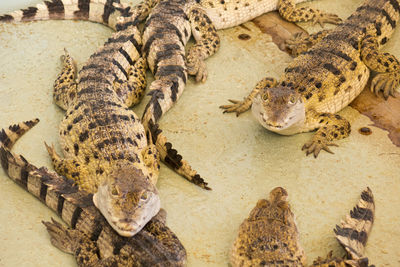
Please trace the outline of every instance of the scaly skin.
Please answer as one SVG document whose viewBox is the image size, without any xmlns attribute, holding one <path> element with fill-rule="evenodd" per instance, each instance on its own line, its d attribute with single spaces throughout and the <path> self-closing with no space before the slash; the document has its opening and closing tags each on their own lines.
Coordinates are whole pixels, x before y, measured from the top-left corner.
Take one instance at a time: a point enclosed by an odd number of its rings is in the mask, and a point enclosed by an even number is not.
<svg viewBox="0 0 400 267">
<path fill-rule="evenodd" d="M 75 185 L 73 181 L 48 170 L 44 167 L 38 168 L 30 163 L 22 156 L 10 151 L 16 140 L 37 123 L 38 119 L 10 126 L 0 131 L 0 160 L 3 168 L 12 180 L 31 193 L 60 216 L 70 228 L 65 228 L 55 221 L 44 223 L 51 237 L 51 242 L 56 246 L 64 251 L 74 255 L 79 266 L 184 266 L 186 262 L 186 251 L 176 236 L 165 224 L 165 211 L 161 210 L 158 215 L 152 218 L 141 231 L 134 236 L 129 238 L 118 235 L 112 228 L 94 205 L 91 194 L 81 190 Z"/>
<path fill-rule="evenodd" d="M 393 32 L 400 15 L 400 0 L 367 0 L 361 7 L 342 24 L 330 31 L 323 31 L 308 37 L 297 36 L 287 43 L 295 55 L 300 54 L 286 69 L 279 81 L 273 86 L 254 89 L 250 95 L 243 101 L 230 105 L 220 106 L 227 112 L 235 112 L 239 114 L 252 105 L 253 114 L 264 127 L 272 131 L 282 134 L 289 135 L 318 129 L 313 138 L 307 143 L 303 147 L 307 154 L 312 154 L 316 157 L 322 149 L 331 152 L 328 146 L 335 145 L 332 141 L 347 137 L 350 133 L 350 124 L 347 120 L 336 113 L 348 105 L 354 98 L 358 96 L 367 83 L 371 70 L 378 72 L 371 84 L 371 90 L 377 94 L 381 92 L 386 99 L 390 95 L 394 96 L 395 89 L 400 85 L 400 63 L 394 56 L 387 53 L 380 53 L 378 50 L 381 45 L 385 44 Z"/>
<path fill-rule="evenodd" d="M 55 83 L 54 100 L 62 108 L 66 110 L 66 115 L 60 125 L 60 142 L 65 158 L 61 158 L 55 151 L 53 147 L 46 146 L 56 171 L 60 174 L 74 180 L 81 189 L 93 194 L 93 201 L 111 225 L 122 236 L 132 236 L 142 229 L 147 222 L 158 213 L 160 206 L 160 201 L 155 184 L 157 180 L 159 168 L 159 158 L 156 148 L 146 136 L 143 126 L 137 116 L 128 108 L 127 104 L 134 104 L 138 102 L 146 85 L 144 78 L 146 67 L 144 60 L 140 56 L 141 40 L 139 32 L 135 25 L 136 18 L 140 13 L 139 8 L 136 15 L 127 14 L 118 18 L 117 28 L 124 29 L 114 33 L 104 46 L 91 56 L 80 72 L 77 80 L 72 58 L 66 53 L 63 59 L 64 67 Z"/>
<path fill-rule="evenodd" d="M 143 36 L 144 44 L 143 51 L 147 57 L 149 66 L 156 78 L 150 87 L 152 97 L 145 110 L 143 117 L 144 125 L 148 122 L 157 123 L 161 116 L 171 108 L 183 92 L 188 74 L 196 76 L 196 82 L 205 81 L 207 77 L 206 66 L 204 60 L 212 55 L 219 49 L 220 43 L 216 30 L 238 25 L 268 11 L 277 9 L 284 18 L 290 21 L 311 21 L 315 23 L 338 23 L 342 21 L 335 15 L 309 8 L 296 8 L 293 0 L 265 1 L 204 1 L 182 0 L 161 0 L 152 11 L 146 23 Z M 197 43 L 190 48 L 185 58 L 185 46 L 192 33 Z"/>
<path fill-rule="evenodd" d="M 49 18 L 60 18 L 69 14 L 92 18 L 99 17 L 114 25 L 118 31 L 92 56 L 79 73 L 79 79 L 76 79 L 76 69 L 73 60 L 66 52 L 63 58 L 64 68 L 54 84 L 54 101 L 68 112 L 60 125 L 61 144 L 65 158 L 61 158 L 51 146 L 46 146 L 57 172 L 75 181 L 81 189 L 93 194 L 93 199 L 95 204 L 118 233 L 124 236 L 133 236 L 160 210 L 160 200 L 155 185 L 158 179 L 160 154 L 162 159 L 175 168 L 182 169 L 180 163 L 185 162 L 184 169 L 180 173 L 189 178 L 193 183 L 208 189 L 207 184 L 182 158 L 171 146 L 157 128 L 151 128 L 158 140 L 157 146 L 168 148 L 167 153 L 158 152 L 151 132 L 146 132 L 138 117 L 128 107 L 139 102 L 146 86 L 145 80 L 146 62 L 140 55 L 142 42 L 139 32 L 135 25 L 146 17 L 154 3 L 150 1 L 142 3 L 131 9 L 118 4 L 113 5 L 109 0 L 103 8 L 91 9 L 83 9 L 81 0 L 64 6 L 61 0 L 39 5 L 37 9 L 27 9 L 37 11 L 31 18 L 40 17 L 43 12 L 39 12 L 41 6 L 48 8 L 47 13 Z M 81 7 L 81 13 L 71 12 Z M 112 12 L 113 20 L 108 16 Z M 83 15 L 84 10 L 90 14 Z M 97 6 L 96 2 L 89 7 Z M 97 14 L 100 10 L 102 15 Z"/>
<path fill-rule="evenodd" d="M 206 65 L 204 61 L 218 50 L 221 42 L 215 30 L 235 26 L 254 18 L 264 13 L 277 9 L 284 18 L 290 21 L 310 21 L 321 24 L 330 23 L 338 24 L 341 20 L 336 15 L 306 7 L 296 8 L 295 4 L 302 1 L 296 0 L 201 0 L 197 1 L 193 0 L 148 0 L 147 11 L 156 5 L 145 25 L 143 51 L 148 62 L 149 66 L 155 77 L 155 81 L 150 86 L 151 99 L 145 109 L 142 120 L 146 130 L 157 129 L 157 123 L 161 116 L 170 109 L 182 94 L 189 74 L 196 76 L 196 81 L 205 81 L 207 77 Z M 92 11 L 91 4 L 84 5 L 77 0 L 63 4 L 63 0 L 53 0 L 53 6 L 63 6 L 57 8 L 53 7 L 46 19 L 80 19 L 99 22 L 115 28 L 112 22 L 108 19 L 112 0 L 107 1 L 93 0 L 94 11 Z M 163 161 L 188 180 L 206 189 L 210 189 L 201 177 L 182 159 L 165 139 L 164 135 L 155 135 L 154 139 Z M 46 12 L 38 12 L 38 10 L 48 8 L 49 4 L 45 4 L 40 8 L 30 8 L 24 11 L 19 11 L 0 17 L 0 20 L 14 21 L 44 19 L 46 18 Z M 192 34 L 196 40 L 196 44 L 190 48 L 185 57 L 185 45 Z M 90 12 L 85 16 L 81 15 L 77 16 L 76 10 Z M 101 13 L 95 10 L 105 10 Z"/>
<path fill-rule="evenodd" d="M 222 28 L 234 26 L 270 10 L 269 8 L 278 7 L 282 16 L 291 21 L 312 21 L 316 23 L 337 23 L 341 21 L 336 15 L 328 14 L 321 11 L 308 8 L 296 8 L 293 0 L 265 1 L 260 2 L 256 1 L 219 1 L 169 0 L 161 0 L 152 11 L 145 25 L 143 37 L 143 51 L 147 59 L 150 68 L 156 78 L 150 86 L 151 99 L 145 109 L 142 119 L 146 129 L 151 125 L 156 125 L 159 120 L 176 102 L 182 94 L 184 90 L 188 74 L 196 76 L 196 82 L 207 80 L 207 73 L 205 59 L 211 56 L 219 49 L 220 41 L 214 25 L 214 21 Z M 188 51 L 185 57 L 185 45 L 192 34 L 197 42 Z M 157 145 L 157 149 L 168 156 L 168 147 Z M 186 169 L 183 164 L 176 172 L 181 173 Z M 237 16 L 238 12 L 244 16 Z M 160 143 L 158 137 L 156 143 Z M 228 22 L 226 18 L 230 18 Z"/>
<path fill-rule="evenodd" d="M 259 200 L 255 208 L 251 211 L 249 216 L 240 226 L 238 236 L 233 245 L 231 256 L 231 262 L 233 266 L 305 266 L 306 260 L 304 252 L 299 241 L 299 236 L 293 214 L 286 199 L 288 195 L 285 189 L 278 187 L 271 191 L 269 200 L 264 199 Z M 344 247 L 348 254 L 343 258 L 337 258 L 332 256 L 331 251 L 326 258 L 317 258 L 311 266 L 316 267 L 368 267 L 368 259 L 364 254 L 364 248 L 373 223 L 375 210 L 374 200 L 371 190 L 368 188 L 362 192 L 360 201 L 341 224 L 334 229 L 338 242 Z"/>
<path fill-rule="evenodd" d="M 278 187 L 270 192 L 269 200 L 263 199 L 258 201 L 256 207 L 251 211 L 249 216 L 240 226 L 238 236 L 233 245 L 231 256 L 231 262 L 233 266 L 303 266 L 306 261 L 304 251 L 300 245 L 298 232 L 293 214 L 286 199 L 288 195 L 285 189 Z"/>
</svg>

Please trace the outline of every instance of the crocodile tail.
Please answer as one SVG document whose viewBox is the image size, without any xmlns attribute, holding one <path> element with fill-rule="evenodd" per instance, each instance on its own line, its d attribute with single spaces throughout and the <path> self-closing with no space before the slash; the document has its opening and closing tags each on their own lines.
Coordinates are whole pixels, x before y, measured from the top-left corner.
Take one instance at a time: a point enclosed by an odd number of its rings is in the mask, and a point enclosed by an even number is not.
<svg viewBox="0 0 400 267">
<path fill-rule="evenodd" d="M 176 172 L 181 175 L 189 181 L 194 184 L 203 188 L 207 190 L 211 190 L 211 189 L 201 176 L 194 170 L 192 168 L 187 161 L 183 160 L 181 155 L 173 148 L 171 143 L 167 141 L 167 138 L 162 134 L 162 130 L 159 128 L 157 124 L 153 124 L 151 120 L 148 125 L 148 129 L 150 130 L 151 137 L 153 142 L 156 146 L 160 154 L 161 160 Z"/>
<path fill-rule="evenodd" d="M 32 119 L 34 120 L 27 121 L 12 125 L 7 129 L 2 129 L 0 133 L 0 146 L 4 147 L 10 150 L 17 140 L 25 133 L 39 122 L 39 119 Z"/>
<path fill-rule="evenodd" d="M 374 218 L 375 209 L 374 198 L 371 190 L 372 189 L 368 188 L 361 193 L 361 198 L 358 203 L 350 213 L 350 217 L 348 214 L 345 220 L 341 221 L 341 225 L 336 227 L 334 230 L 336 237 L 338 241 L 346 250 L 353 260 L 361 260 L 364 256 L 364 249 L 370 232 L 373 224 Z"/>
<path fill-rule="evenodd" d="M 9 176 L 12 179 L 26 189 L 27 189 L 27 185 L 28 175 L 31 171 L 36 170 L 36 167 L 28 163 L 28 162 L 23 156 L 15 154 L 9 151 L 15 143 L 23 134 L 36 125 L 39 121 L 39 119 L 35 119 L 33 120 L 27 121 L 12 125 L 0 131 L 0 159 L 2 167 Z"/>
<path fill-rule="evenodd" d="M 45 1 L 34 6 L 19 10 L 0 16 L 0 22 L 20 22 L 27 21 L 50 20 L 85 20 L 104 24 L 114 29 L 117 22 L 117 17 L 119 17 L 123 8 L 130 8 L 121 4 L 120 5 L 120 0 L 51 0 L 49 1 Z"/>
<path fill-rule="evenodd" d="M 67 224 L 74 228 L 78 223 L 86 226 L 84 229 L 85 233 L 90 236 L 99 235 L 102 229 L 103 225 L 98 223 L 101 219 L 101 215 L 94 206 L 92 200 L 92 195 L 79 191 L 73 180 L 70 180 L 53 172 L 48 171 L 45 167 L 39 168 L 31 164 L 21 155 L 16 154 L 10 151 L 15 142 L 26 132 L 38 123 L 38 119 L 32 120 L 16 124 L 0 131 L 0 160 L 3 168 L 10 178 L 26 190 L 43 202 L 50 208 L 59 214 Z"/>
</svg>

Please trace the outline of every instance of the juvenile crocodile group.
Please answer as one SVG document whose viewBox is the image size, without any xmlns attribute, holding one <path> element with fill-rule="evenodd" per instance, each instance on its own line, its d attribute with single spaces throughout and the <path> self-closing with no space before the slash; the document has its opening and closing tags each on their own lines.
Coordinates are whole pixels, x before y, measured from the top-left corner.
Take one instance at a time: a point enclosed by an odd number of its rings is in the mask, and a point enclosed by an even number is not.
<svg viewBox="0 0 400 267">
<path fill-rule="evenodd" d="M 160 208 L 160 200 L 156 186 L 161 160 L 191 182 L 205 189 L 210 189 L 207 184 L 176 151 L 161 132 L 157 124 L 162 115 L 169 110 L 182 94 L 189 75 L 194 75 L 197 82 L 206 80 L 207 72 L 204 60 L 214 54 L 221 44 L 216 30 L 238 25 L 266 12 L 277 9 L 286 20 L 337 24 L 342 21 L 336 15 L 306 7 L 296 8 L 295 1 L 287 0 L 218 1 L 200 0 L 149 0 L 132 7 L 115 0 L 53 0 L 0 17 L 1 22 L 59 19 L 87 20 L 102 23 L 116 30 L 103 47 L 93 54 L 76 77 L 76 66 L 67 51 L 63 57 L 64 66 L 54 85 L 54 102 L 67 112 L 60 126 L 61 147 L 65 158 L 59 157 L 52 146 L 46 146 L 58 175 L 43 168 L 38 169 L 21 156 L 9 151 L 17 138 L 39 122 L 35 120 L 11 126 L 0 133 L 1 162 L 9 176 L 52 208 L 67 222 L 70 228 L 66 228 L 56 221 L 44 223 L 55 246 L 66 252 L 74 254 L 79 266 L 180 266 L 186 263 L 186 252 L 176 236 L 165 225 L 165 211 Z M 400 84 L 400 66 L 396 58 L 388 53 L 378 53 L 379 46 L 387 42 L 400 16 L 399 0 L 368 0 L 352 15 L 334 30 L 325 30 L 310 36 L 299 35 L 286 43 L 296 58 L 286 69 L 280 81 L 269 77 L 262 80 L 244 101 L 232 101 L 233 105 L 220 106 L 227 112 L 241 113 L 252 107 L 253 114 L 266 129 L 287 135 L 318 129 L 317 134 L 302 148 L 316 157 L 322 149 L 331 152 L 328 146 L 335 145 L 332 141 L 346 137 L 350 134 L 350 123 L 336 113 L 351 102 L 364 88 L 369 77 L 369 69 L 379 73 L 372 81 L 371 90 L 388 98 Z M 241 227 L 232 254 L 232 265 L 237 266 L 305 266 L 305 255 L 298 241 L 297 229 L 286 199 L 287 193 L 282 187 L 271 191 L 270 201 L 262 200 Z M 329 255 L 326 259 L 318 258 L 312 266 L 368 266 L 368 259 L 363 256 L 363 249 L 373 221 L 374 205 L 372 194 L 369 189 L 362 193 L 362 199 L 351 215 L 335 232 L 338 240 L 349 253 L 347 259 L 337 259 Z M 145 73 L 148 65 L 155 78 L 149 87 L 151 97 L 141 119 L 129 108 L 140 101 L 146 88 Z M 363 223 L 363 240 L 354 240 L 354 232 Z M 147 17 L 143 32 L 143 41 L 137 25 Z M 192 34 L 196 42 L 185 52 L 186 45 Z M 250 242 L 250 238 L 257 238 L 259 247 Z"/>
<path fill-rule="evenodd" d="M 269 199 L 263 199 L 259 200 L 247 219 L 240 225 L 238 236 L 233 245 L 231 256 L 231 261 L 233 266 L 285 266 L 289 267 L 302 266 L 306 266 L 306 259 L 304 251 L 301 246 L 294 215 L 291 211 L 287 201 L 288 193 L 284 188 L 278 187 L 270 192 Z M 355 267 L 368 267 L 368 258 L 365 257 L 364 250 L 374 220 L 375 208 L 374 198 L 371 190 L 368 188 L 361 193 L 361 198 L 356 206 L 341 224 L 334 229 L 338 242 L 343 246 L 348 254 L 343 258 L 334 258 L 331 251 L 325 259 L 320 257 L 314 261 L 311 266 L 328 267 L 344 267 L 348 266 Z"/>
<path fill-rule="evenodd" d="M 56 221 L 44 223 L 51 237 L 51 242 L 57 247 L 66 252 L 74 255 L 79 266 L 184 266 L 186 262 L 186 251 L 177 237 L 165 224 L 166 212 L 162 210 L 146 224 L 144 228 L 132 237 L 124 237 L 116 233 L 92 202 L 92 195 L 80 189 L 73 181 L 48 170 L 44 167 L 38 168 L 30 163 L 21 155 L 16 154 L 10 151 L 17 139 L 40 121 L 37 119 L 13 125 L 0 131 L 0 162 L 7 175 L 23 188 L 35 196 L 56 213 L 68 224 L 69 228 L 66 228 Z"/>
</svg>

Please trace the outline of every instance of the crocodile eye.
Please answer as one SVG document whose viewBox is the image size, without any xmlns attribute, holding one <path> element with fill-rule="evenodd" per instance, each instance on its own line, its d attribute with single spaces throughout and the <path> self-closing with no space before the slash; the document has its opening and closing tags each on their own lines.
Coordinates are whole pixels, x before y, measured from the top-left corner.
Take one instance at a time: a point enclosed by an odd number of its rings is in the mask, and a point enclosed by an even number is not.
<svg viewBox="0 0 400 267">
<path fill-rule="evenodd" d="M 268 94 L 266 93 L 262 95 L 262 99 L 265 101 L 269 100 L 268 99 Z"/>
<path fill-rule="evenodd" d="M 116 196 L 119 195 L 118 190 L 114 187 L 111 192 L 112 194 L 112 195 Z"/>
<path fill-rule="evenodd" d="M 144 201 L 147 200 L 148 196 L 146 192 L 144 192 L 141 196 L 141 198 L 140 199 Z"/>
<path fill-rule="evenodd" d="M 296 101 L 296 97 L 293 95 L 291 95 L 288 102 L 290 104 L 294 104 Z"/>
</svg>

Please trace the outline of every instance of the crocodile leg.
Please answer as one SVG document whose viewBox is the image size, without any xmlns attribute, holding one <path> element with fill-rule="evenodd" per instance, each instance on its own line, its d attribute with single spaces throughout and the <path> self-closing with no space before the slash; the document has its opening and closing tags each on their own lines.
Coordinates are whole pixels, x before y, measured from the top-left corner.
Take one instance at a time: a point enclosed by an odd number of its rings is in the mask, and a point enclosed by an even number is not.
<svg viewBox="0 0 400 267">
<path fill-rule="evenodd" d="M 61 58 L 63 62 L 63 67 L 62 71 L 59 75 L 54 84 L 54 92 L 53 97 L 56 104 L 62 109 L 66 110 L 71 102 L 75 99 L 77 90 L 76 73 L 76 65 L 73 59 L 69 54 L 65 48 L 65 54 Z"/>
<path fill-rule="evenodd" d="M 374 77 L 371 83 L 371 91 L 378 95 L 379 92 L 382 92 L 385 99 L 387 99 L 391 94 L 393 97 L 397 87 L 399 87 L 400 83 L 400 64 L 396 57 L 388 53 L 383 53 L 378 51 L 379 45 L 377 37 L 371 35 L 367 35 L 361 42 L 361 57 L 364 63 L 372 70 L 379 73 Z"/>
<path fill-rule="evenodd" d="M 317 43 L 319 42 L 333 30 L 323 30 L 316 33 L 308 35 L 304 32 L 300 32 L 295 34 L 289 39 L 285 41 L 286 47 L 291 50 L 290 51 L 292 56 L 296 57 L 300 54 L 307 51 L 309 49 Z"/>
<path fill-rule="evenodd" d="M 351 130 L 350 123 L 344 118 L 337 114 L 324 113 L 320 114 L 310 112 L 307 117 L 307 123 L 314 126 L 314 125 L 319 128 L 313 138 L 302 147 L 302 150 L 306 150 L 307 155 L 313 153 L 314 157 L 316 158 L 321 150 L 324 150 L 328 152 L 333 154 L 333 153 L 328 146 L 338 146 L 334 143 L 331 142 L 334 140 L 338 140 L 349 136 Z"/>
<path fill-rule="evenodd" d="M 56 152 L 54 148 L 54 146 L 48 146 L 45 142 L 45 145 L 50 156 L 52 160 L 53 166 L 56 172 L 60 175 L 62 175 L 77 182 L 81 187 L 82 189 L 86 189 L 84 185 L 80 182 L 80 176 L 82 176 L 82 172 L 84 171 L 81 165 L 74 160 L 72 159 L 64 159 L 59 156 Z"/>
<path fill-rule="evenodd" d="M 325 12 L 320 10 L 307 7 L 296 8 L 294 0 L 279 0 L 278 7 L 279 12 L 282 17 L 287 20 L 291 22 L 303 22 L 312 21 L 313 25 L 319 23 L 323 27 L 324 22 L 325 23 L 338 24 L 342 21 L 337 15 Z"/>
<path fill-rule="evenodd" d="M 145 148 L 142 152 L 142 155 L 145 163 L 149 172 L 149 174 L 152 180 L 153 184 L 157 184 L 157 178 L 159 173 L 160 165 L 160 157 L 156 147 L 154 144 L 151 144 Z"/>
<path fill-rule="evenodd" d="M 277 83 L 277 79 L 267 77 L 259 81 L 255 87 L 247 97 L 245 97 L 243 101 L 233 100 L 229 99 L 229 101 L 234 104 L 228 105 L 221 105 L 219 108 L 224 109 L 223 113 L 227 113 L 236 112 L 237 117 L 238 116 L 242 113 L 246 111 L 250 108 L 255 97 L 259 94 L 260 90 L 261 90 L 266 87 L 270 88 L 276 85 Z"/>
<path fill-rule="evenodd" d="M 140 57 L 136 62 L 130 69 L 128 73 L 128 80 L 120 83 L 116 81 L 114 84 L 114 89 L 117 94 L 125 105 L 129 107 L 138 103 L 139 103 L 144 94 L 146 87 L 146 80 L 145 78 L 147 66 L 146 59 Z"/>
<path fill-rule="evenodd" d="M 220 44 L 220 40 L 215 28 L 211 21 L 203 9 L 197 8 L 192 8 L 189 13 L 189 22 L 190 20 L 193 35 L 197 43 L 191 47 L 188 52 L 186 59 L 187 70 L 190 75 L 196 75 L 196 82 L 205 82 L 207 77 L 207 73 L 206 66 L 204 60 L 214 54 L 219 48 Z"/>
</svg>

